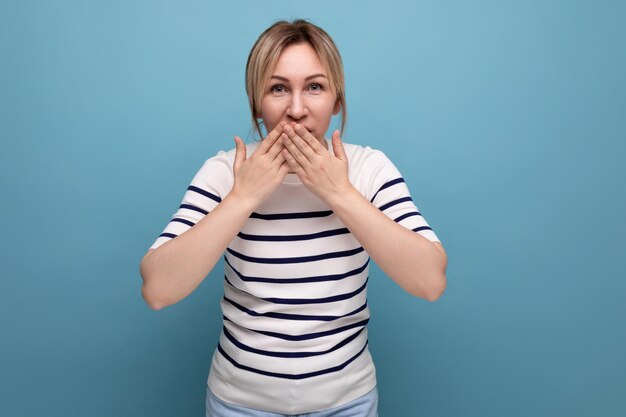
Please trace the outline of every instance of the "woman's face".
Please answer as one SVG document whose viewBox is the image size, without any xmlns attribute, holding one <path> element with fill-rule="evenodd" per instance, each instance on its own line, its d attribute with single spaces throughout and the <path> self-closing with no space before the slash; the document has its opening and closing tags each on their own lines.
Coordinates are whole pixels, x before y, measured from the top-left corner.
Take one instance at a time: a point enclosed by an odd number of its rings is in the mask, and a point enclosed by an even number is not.
<svg viewBox="0 0 626 417">
<path fill-rule="evenodd" d="M 324 136 L 330 123 L 331 117 L 339 112 L 339 103 L 330 88 L 329 80 L 316 52 L 310 44 L 305 43 L 291 45 L 285 48 L 279 57 L 277 64 L 265 89 L 261 103 L 261 117 L 268 133 L 281 121 L 285 121 L 292 125 L 301 124 L 317 138 L 325 146 Z"/>
</svg>

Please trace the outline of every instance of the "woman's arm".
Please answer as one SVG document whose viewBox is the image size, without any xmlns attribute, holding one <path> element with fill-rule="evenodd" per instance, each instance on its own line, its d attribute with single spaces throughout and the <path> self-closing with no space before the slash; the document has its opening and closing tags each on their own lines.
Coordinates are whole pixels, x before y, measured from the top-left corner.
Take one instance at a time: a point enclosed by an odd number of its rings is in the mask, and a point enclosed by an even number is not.
<svg viewBox="0 0 626 417">
<path fill-rule="evenodd" d="M 194 291 L 215 265 L 228 245 L 240 230 L 254 209 L 254 204 L 247 200 L 231 193 L 222 200 L 211 213 L 205 216 L 190 229 L 150 252 L 143 259 L 140 266 L 140 272 L 143 278 L 142 295 L 151 308 L 157 310 L 178 302 Z"/>
<path fill-rule="evenodd" d="M 338 131 L 334 132 L 332 140 L 334 156 L 328 151 L 308 132 L 297 124 L 294 129 L 289 126 L 284 127 L 287 135 L 283 135 L 285 158 L 305 185 L 328 205 L 347 227 L 382 270 L 404 289 L 413 295 L 432 301 L 437 300 L 445 290 L 446 280 L 447 255 L 440 243 L 434 243 L 419 234 L 407 229 L 391 219 L 371 203 L 353 187 L 348 178 L 348 161 Z"/>
<path fill-rule="evenodd" d="M 445 272 L 447 264 L 447 257 L 440 243 L 431 241 L 417 233 L 410 230 L 395 222 L 378 209 L 351 185 L 346 190 L 327 201 L 333 211 L 342 221 L 382 270 L 406 291 L 415 296 L 431 301 L 437 300 L 445 290 L 446 284 Z"/>
<path fill-rule="evenodd" d="M 282 142 L 277 140 L 282 130 L 283 125 L 279 125 L 268 135 L 250 158 L 246 159 L 246 148 L 241 139 L 236 138 L 237 148 L 233 169 L 235 178 L 232 190 L 211 212 L 202 218 L 188 230 L 146 254 L 142 260 L 140 270 L 143 280 L 142 295 L 151 308 L 157 310 L 176 303 L 194 291 L 215 265 L 229 244 L 241 229 L 251 214 L 279 185 L 289 169 L 281 152 L 283 148 Z"/>
</svg>

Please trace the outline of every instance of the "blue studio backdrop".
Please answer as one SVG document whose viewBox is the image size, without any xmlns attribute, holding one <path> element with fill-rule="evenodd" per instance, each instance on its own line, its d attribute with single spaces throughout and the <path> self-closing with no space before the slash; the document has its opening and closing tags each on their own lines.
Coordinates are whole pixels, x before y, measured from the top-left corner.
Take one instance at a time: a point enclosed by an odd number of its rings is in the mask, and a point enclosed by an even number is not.
<svg viewBox="0 0 626 417">
<path fill-rule="evenodd" d="M 259 33 L 278 19 L 306 18 L 326 29 L 336 41 L 344 59 L 349 119 L 343 140 L 383 150 L 402 172 L 417 205 L 441 240 L 449 256 L 446 293 L 434 303 L 410 296 L 374 266 L 369 279 L 370 347 L 377 367 L 381 416 L 626 416 L 626 349 L 623 248 L 625 231 L 626 81 L 626 3 L 622 1 L 240 1 L 19 1 L 0 3 L 0 158 L 3 230 L 0 290 L 0 416 L 203 416 L 206 378 L 221 326 L 222 260 L 193 294 L 177 304 L 154 312 L 141 297 L 140 260 L 174 214 L 190 181 L 205 160 L 221 150 L 232 149 L 234 135 L 253 140 L 243 77 L 247 55 Z"/>
</svg>

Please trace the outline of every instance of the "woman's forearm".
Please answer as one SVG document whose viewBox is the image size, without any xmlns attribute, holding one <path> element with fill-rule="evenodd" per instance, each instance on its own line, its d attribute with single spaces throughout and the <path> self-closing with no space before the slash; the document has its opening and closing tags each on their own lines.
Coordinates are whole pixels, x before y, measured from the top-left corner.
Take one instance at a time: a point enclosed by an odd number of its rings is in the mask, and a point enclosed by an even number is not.
<svg viewBox="0 0 626 417">
<path fill-rule="evenodd" d="M 234 183 L 228 195 L 209 213 L 188 230 L 147 254 L 141 262 L 140 271 L 144 281 L 142 292 L 145 299 L 153 309 L 159 309 L 178 302 L 194 291 L 213 268 L 229 244 L 243 227 L 252 213 L 281 183 L 289 169 L 281 153 L 283 142 L 277 140 L 285 123 L 281 123 L 268 134 L 251 156 L 247 157 L 247 147 L 240 138 L 235 137 L 236 149 L 233 165 Z"/>
<path fill-rule="evenodd" d="M 297 124 L 293 127 L 285 126 L 286 136 L 283 141 L 285 145 L 284 155 L 287 162 L 311 192 L 327 203 L 379 266 L 404 289 L 414 295 L 432 301 L 436 300 L 444 290 L 446 283 L 445 272 L 447 260 L 444 251 L 424 237 L 403 227 L 388 217 L 361 195 L 350 182 L 348 173 L 349 167 L 348 159 L 338 130 L 334 131 L 332 139 L 333 153 L 323 147 L 316 138 L 301 125 Z"/>
<path fill-rule="evenodd" d="M 241 229 L 255 208 L 255 202 L 231 193 L 224 198 L 209 214 L 205 216 L 190 229 L 148 253 L 141 262 L 140 270 L 143 280 L 142 294 L 147 303 L 155 310 L 177 303 L 195 290 L 213 268 L 229 244 Z"/>
<path fill-rule="evenodd" d="M 373 205 L 355 189 L 351 188 L 348 192 L 344 193 L 328 202 L 334 212 L 342 221 L 382 270 L 406 291 L 418 297 L 432 301 L 437 299 L 445 289 L 446 281 L 445 274 L 446 262 L 444 254 L 436 248 L 432 242 L 419 234 L 405 228 L 391 219 Z"/>
</svg>

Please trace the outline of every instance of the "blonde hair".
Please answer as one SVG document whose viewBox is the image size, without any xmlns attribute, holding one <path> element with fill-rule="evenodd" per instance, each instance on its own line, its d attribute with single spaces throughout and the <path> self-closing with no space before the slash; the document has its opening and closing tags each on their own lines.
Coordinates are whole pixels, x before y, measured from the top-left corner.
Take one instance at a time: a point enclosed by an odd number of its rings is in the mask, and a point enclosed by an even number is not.
<svg viewBox="0 0 626 417">
<path fill-rule="evenodd" d="M 260 138 L 262 138 L 261 125 L 257 117 L 261 112 L 260 104 L 263 97 L 265 88 L 277 63 L 279 56 L 286 47 L 293 44 L 308 43 L 314 48 L 327 74 L 331 89 L 335 94 L 341 110 L 341 135 L 343 133 L 347 118 L 347 109 L 345 97 L 345 84 L 342 60 L 338 50 L 332 38 L 321 28 L 303 19 L 297 19 L 290 22 L 283 20 L 278 21 L 264 31 L 259 37 L 250 51 L 246 66 L 246 92 L 248 96 L 252 119 Z"/>
</svg>

